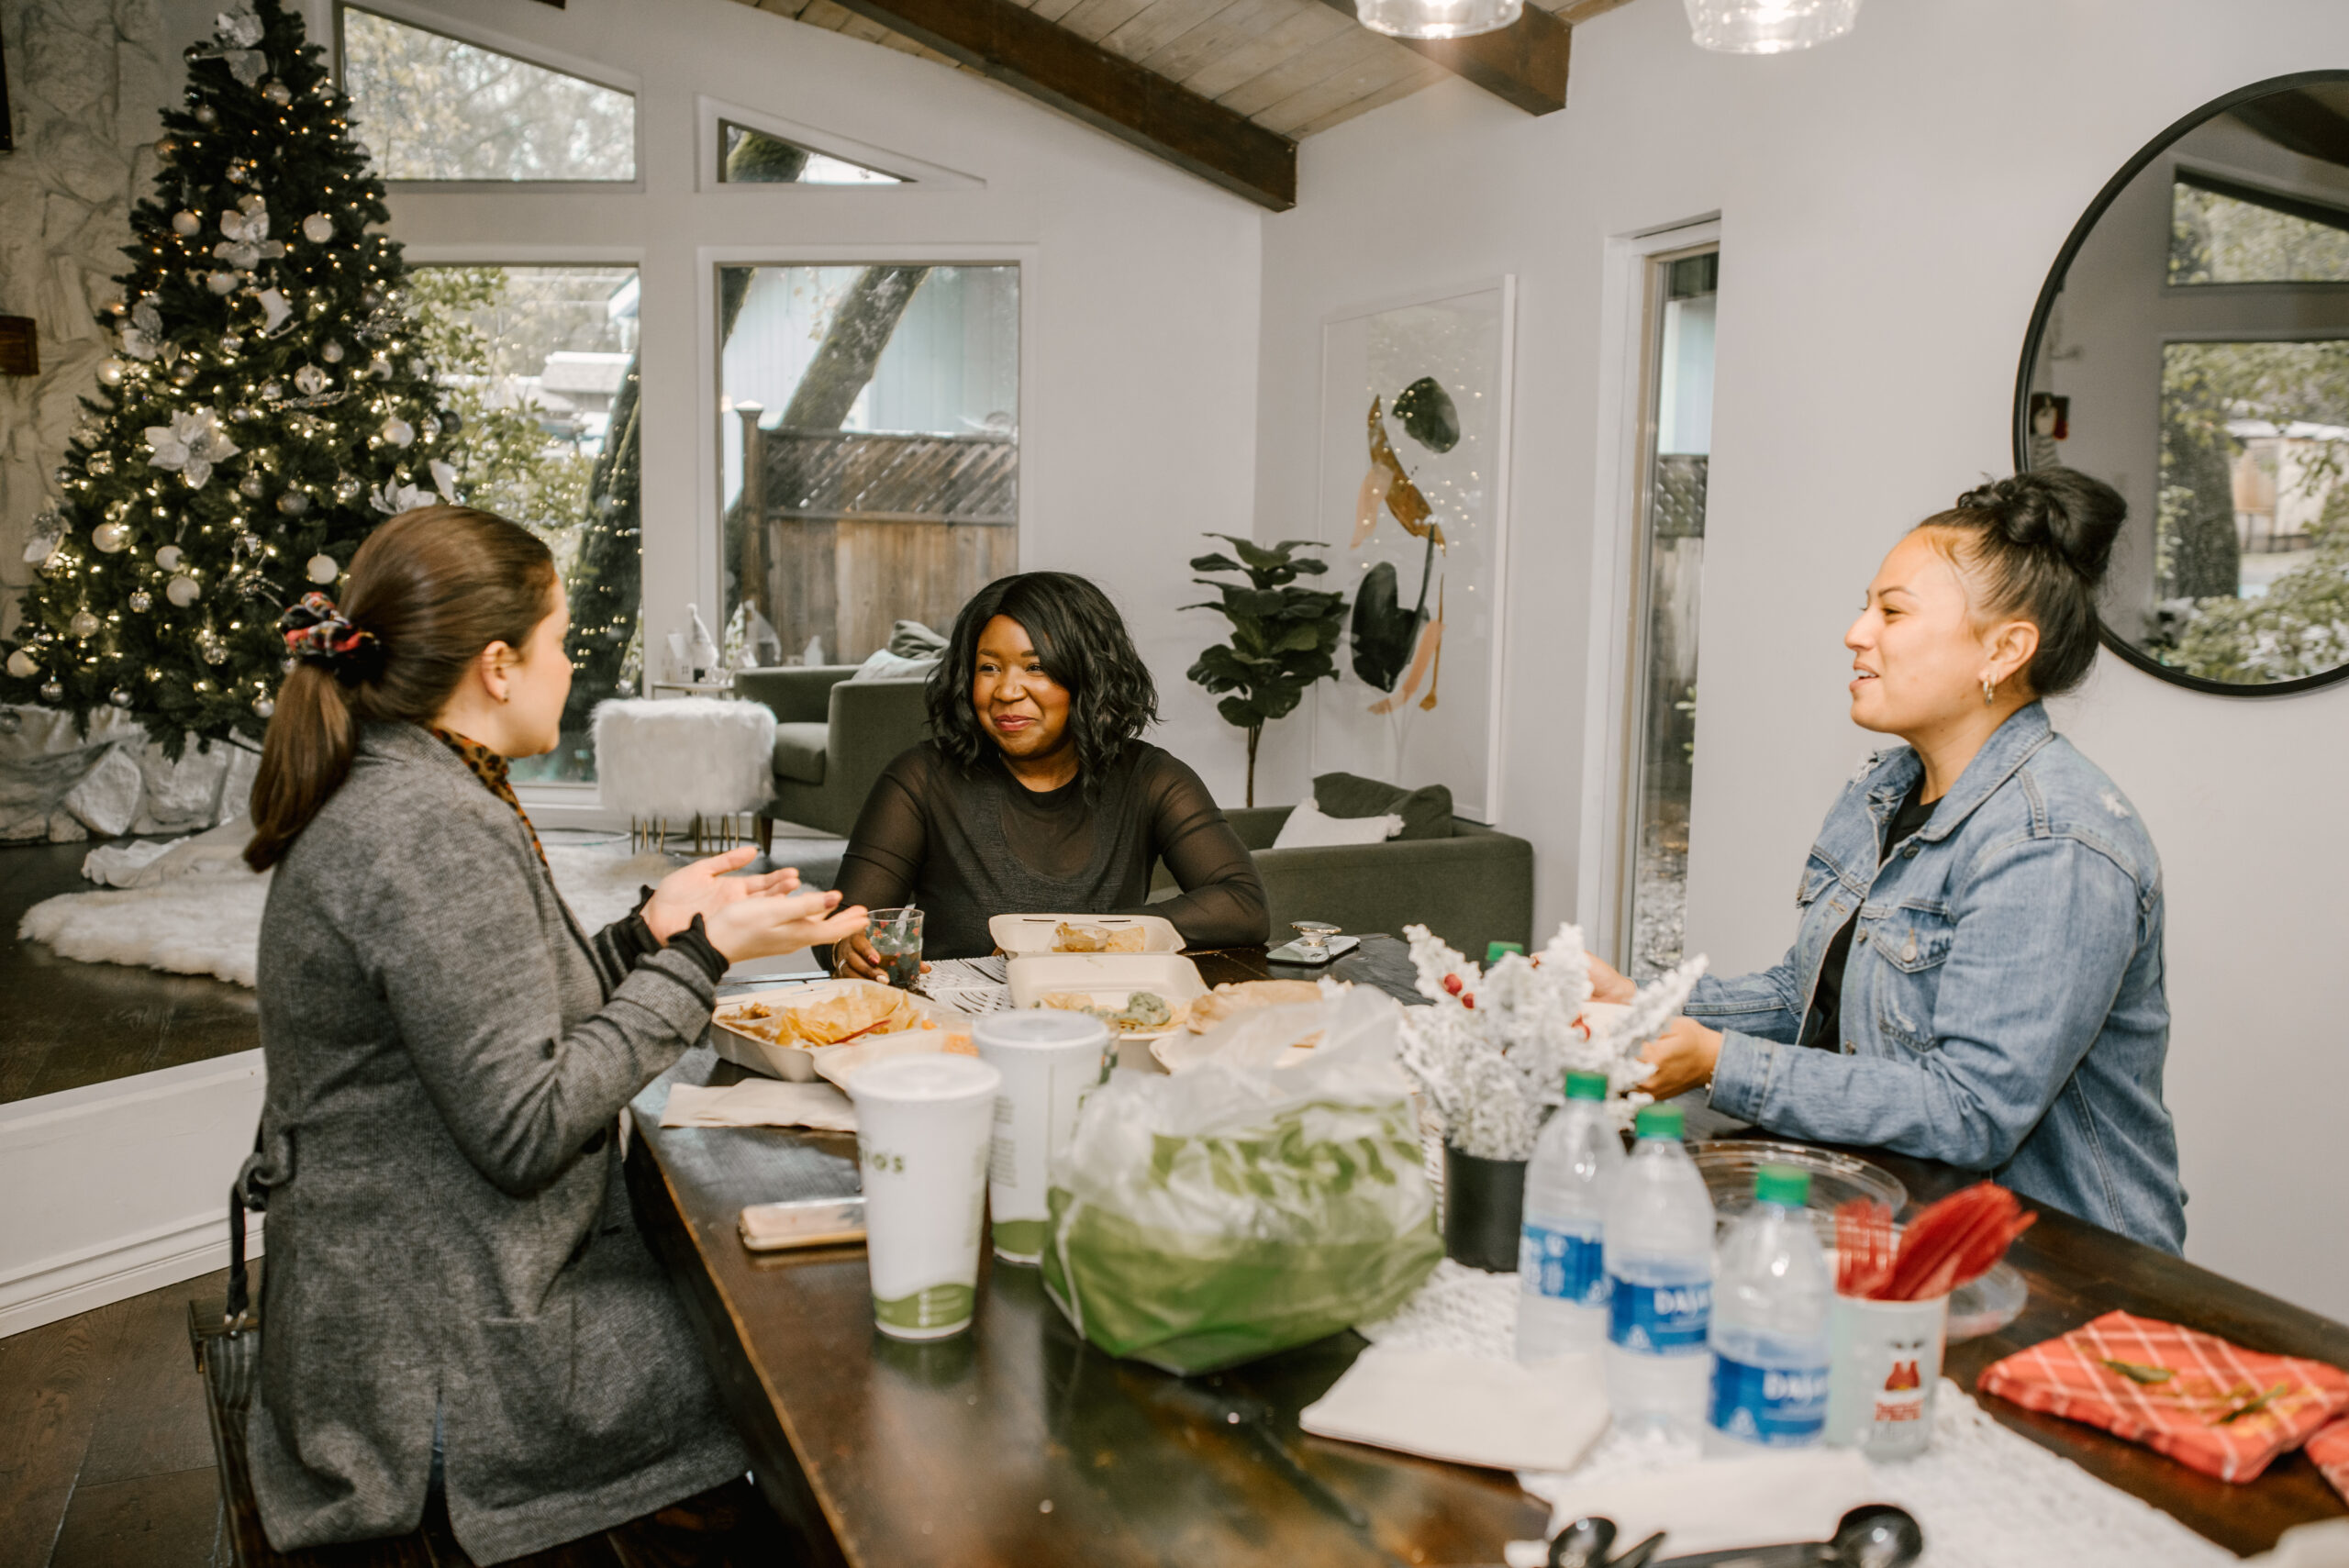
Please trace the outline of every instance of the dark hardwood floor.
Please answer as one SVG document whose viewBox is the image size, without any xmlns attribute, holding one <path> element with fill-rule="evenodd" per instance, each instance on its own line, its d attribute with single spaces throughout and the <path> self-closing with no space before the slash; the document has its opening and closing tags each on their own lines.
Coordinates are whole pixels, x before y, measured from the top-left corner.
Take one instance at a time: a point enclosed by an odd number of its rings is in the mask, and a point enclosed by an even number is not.
<svg viewBox="0 0 2349 1568">
<path fill-rule="evenodd" d="M 186 1304 L 193 1299 L 218 1301 L 228 1288 L 223 1270 L 0 1340 L 0 1568 L 226 1568 L 229 1559 L 202 1389 L 189 1349 Z"/>
<path fill-rule="evenodd" d="M 0 1102 L 12 1101 L 251 1050 L 259 1045 L 253 993 L 208 976 L 174 975 L 117 964 L 86 963 L 61 958 L 45 946 L 17 938 L 17 927 L 27 908 L 54 895 L 91 890 L 79 871 L 92 843 L 0 845 Z"/>
</svg>

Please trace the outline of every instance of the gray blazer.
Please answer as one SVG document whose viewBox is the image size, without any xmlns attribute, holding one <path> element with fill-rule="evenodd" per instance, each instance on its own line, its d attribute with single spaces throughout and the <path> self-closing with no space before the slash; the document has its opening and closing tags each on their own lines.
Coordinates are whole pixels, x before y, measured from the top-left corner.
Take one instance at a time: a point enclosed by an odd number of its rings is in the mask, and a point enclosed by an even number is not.
<svg viewBox="0 0 2349 1568">
<path fill-rule="evenodd" d="M 714 993 L 707 973 L 687 955 L 662 950 L 629 967 L 609 931 L 589 940 L 568 913 L 517 817 L 445 745 L 414 725 L 365 726 L 351 774 L 276 867 L 262 928 L 257 986 L 267 1079 L 260 1174 L 270 1184 L 261 1388 L 248 1424 L 255 1493 L 268 1537 L 280 1551 L 407 1531 L 421 1519 L 438 1417 L 445 1434 L 445 1490 L 456 1538 L 478 1562 L 501 1561 L 575 1538 L 742 1474 L 748 1466 L 669 1283 L 635 1228 L 623 1186 L 615 1124 L 620 1107 L 705 1032 Z"/>
</svg>

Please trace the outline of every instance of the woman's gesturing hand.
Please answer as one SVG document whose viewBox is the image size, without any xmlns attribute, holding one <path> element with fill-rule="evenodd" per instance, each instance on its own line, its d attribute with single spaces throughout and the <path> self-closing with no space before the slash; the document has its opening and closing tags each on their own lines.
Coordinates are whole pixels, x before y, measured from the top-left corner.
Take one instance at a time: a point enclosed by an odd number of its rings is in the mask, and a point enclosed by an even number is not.
<svg viewBox="0 0 2349 1568">
<path fill-rule="evenodd" d="M 1610 1004 L 1630 1004 L 1634 998 L 1636 988 L 1632 982 L 1595 953 L 1586 956 L 1588 976 L 1593 987 L 1592 1000 Z"/>
<path fill-rule="evenodd" d="M 1710 1083 L 1722 1042 L 1722 1035 L 1684 1016 L 1675 1018 L 1641 1051 L 1641 1059 L 1655 1064 L 1655 1072 L 1637 1087 L 1661 1101 Z"/>
<path fill-rule="evenodd" d="M 654 938 L 664 945 L 678 932 L 685 929 L 698 913 L 707 927 L 723 906 L 740 899 L 792 893 L 801 880 L 796 868 L 783 868 L 758 876 L 741 877 L 729 874 L 750 862 L 759 851 L 749 845 L 724 853 L 696 861 L 663 879 L 640 912 Z"/>
<path fill-rule="evenodd" d="M 863 929 L 869 917 L 863 906 L 839 909 L 839 893 L 810 891 L 746 896 L 729 900 L 713 911 L 703 911 L 704 928 L 712 944 L 731 962 L 784 954 L 833 940 Z"/>
</svg>

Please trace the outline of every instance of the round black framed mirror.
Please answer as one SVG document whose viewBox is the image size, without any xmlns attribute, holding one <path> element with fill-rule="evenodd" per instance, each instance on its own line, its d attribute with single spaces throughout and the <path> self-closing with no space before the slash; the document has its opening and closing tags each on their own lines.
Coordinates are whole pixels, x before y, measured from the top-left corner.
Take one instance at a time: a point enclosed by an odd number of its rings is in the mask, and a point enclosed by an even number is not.
<svg viewBox="0 0 2349 1568">
<path fill-rule="evenodd" d="M 2172 125 L 2120 169 L 2076 224 L 2041 290 L 2025 339 L 2013 409 L 2016 468 L 2074 467 L 2114 484 L 2130 506 L 2099 606 L 2104 644 L 2136 667 L 2195 690 L 2235 695 L 2285 695 L 2349 677 L 2349 69 L 2271 78 L 2215 99 Z"/>
</svg>

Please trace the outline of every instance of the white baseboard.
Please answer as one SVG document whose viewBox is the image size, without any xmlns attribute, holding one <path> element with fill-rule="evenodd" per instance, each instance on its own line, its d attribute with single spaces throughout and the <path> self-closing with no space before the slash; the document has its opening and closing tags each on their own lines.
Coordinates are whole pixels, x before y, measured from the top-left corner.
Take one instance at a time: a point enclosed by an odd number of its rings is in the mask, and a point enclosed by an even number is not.
<svg viewBox="0 0 2349 1568">
<path fill-rule="evenodd" d="M 221 1268 L 227 1262 L 227 1205 L 229 1184 L 251 1145 L 265 1085 L 259 1050 L 0 1106 L 0 1189 L 7 1205 L 0 1229 L 0 1338 Z M 258 1255 L 260 1216 L 253 1216 L 247 1246 Z"/>
</svg>

